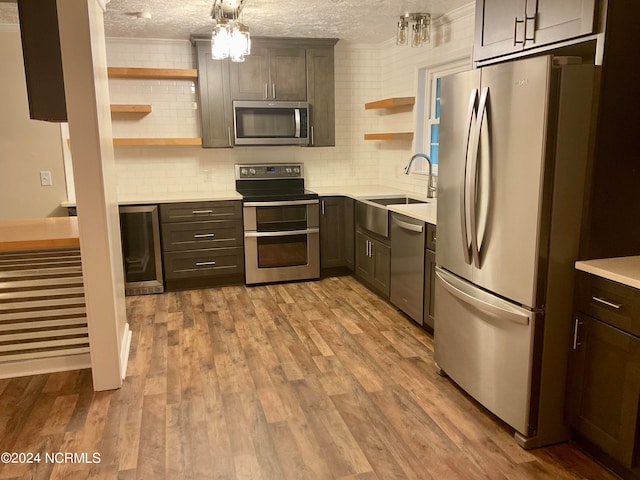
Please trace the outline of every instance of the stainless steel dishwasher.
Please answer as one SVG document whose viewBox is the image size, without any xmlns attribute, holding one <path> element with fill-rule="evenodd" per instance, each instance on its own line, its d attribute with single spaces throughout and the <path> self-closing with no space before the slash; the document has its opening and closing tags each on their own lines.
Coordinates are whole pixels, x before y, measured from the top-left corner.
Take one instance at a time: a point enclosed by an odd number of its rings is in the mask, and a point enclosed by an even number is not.
<svg viewBox="0 0 640 480">
<path fill-rule="evenodd" d="M 390 297 L 391 302 L 419 324 L 423 326 L 424 290 L 424 263 L 426 233 L 425 222 L 406 216 L 392 212 L 390 225 L 391 247 L 391 264 Z"/>
</svg>

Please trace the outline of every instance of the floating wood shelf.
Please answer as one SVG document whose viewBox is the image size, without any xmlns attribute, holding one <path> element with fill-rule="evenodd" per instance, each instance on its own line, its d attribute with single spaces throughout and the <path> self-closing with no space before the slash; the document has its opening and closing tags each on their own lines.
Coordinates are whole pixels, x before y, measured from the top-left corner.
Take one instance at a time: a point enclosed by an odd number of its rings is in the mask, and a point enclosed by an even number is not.
<svg viewBox="0 0 640 480">
<path fill-rule="evenodd" d="M 390 140 L 413 141 L 413 132 L 396 132 L 394 133 L 364 133 L 364 140 Z"/>
<path fill-rule="evenodd" d="M 110 109 L 111 113 L 135 113 L 146 114 L 151 112 L 152 108 L 150 104 L 111 104 Z"/>
<path fill-rule="evenodd" d="M 189 137 L 187 138 L 114 138 L 113 141 L 114 146 L 202 146 L 202 139 L 198 137 Z"/>
<path fill-rule="evenodd" d="M 365 103 L 365 110 L 374 109 L 384 109 L 398 107 L 403 106 L 414 105 L 415 101 L 415 97 L 394 97 L 372 102 Z"/>
<path fill-rule="evenodd" d="M 144 68 L 122 67 L 108 67 L 108 76 L 111 78 L 148 78 L 171 79 L 197 79 L 198 75 L 196 69 L 178 69 L 156 68 Z"/>
</svg>

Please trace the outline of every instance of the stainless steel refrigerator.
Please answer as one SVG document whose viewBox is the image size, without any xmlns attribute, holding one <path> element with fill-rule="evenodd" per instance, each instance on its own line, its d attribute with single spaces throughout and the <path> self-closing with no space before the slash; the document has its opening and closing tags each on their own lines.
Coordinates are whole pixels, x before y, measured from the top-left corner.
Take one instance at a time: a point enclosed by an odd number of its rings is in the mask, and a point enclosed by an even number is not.
<svg viewBox="0 0 640 480">
<path fill-rule="evenodd" d="M 435 305 L 435 360 L 438 368 L 491 412 L 515 429 L 515 438 L 522 447 L 530 448 L 567 440 L 569 431 L 562 420 L 567 361 L 572 338 L 572 307 L 574 264 L 577 257 L 591 138 L 590 132 L 597 72 L 593 65 L 571 65 L 569 59 L 544 56 L 491 66 L 443 78 L 441 90 L 440 151 L 438 187 L 438 239 Z"/>
</svg>

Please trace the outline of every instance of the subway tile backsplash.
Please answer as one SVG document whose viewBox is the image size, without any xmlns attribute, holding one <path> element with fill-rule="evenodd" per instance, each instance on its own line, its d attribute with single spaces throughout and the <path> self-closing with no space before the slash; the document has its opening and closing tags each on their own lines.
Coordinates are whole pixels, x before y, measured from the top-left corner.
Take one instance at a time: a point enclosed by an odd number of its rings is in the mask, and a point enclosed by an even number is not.
<svg viewBox="0 0 640 480">
<path fill-rule="evenodd" d="M 473 8 L 457 17 L 447 26 L 447 35 L 456 41 L 438 43 L 436 34 L 432 45 L 417 49 L 396 46 L 391 40 L 380 45 L 350 45 L 339 41 L 335 49 L 336 120 L 336 147 L 243 147 L 211 149 L 189 146 L 115 147 L 115 153 L 119 195 L 124 196 L 187 192 L 202 192 L 221 193 L 235 191 L 233 164 L 247 162 L 304 162 L 306 180 L 310 186 L 372 185 L 379 184 L 421 193 L 426 190 L 426 177 L 418 175 L 404 176 L 403 167 L 414 152 L 412 144 L 405 142 L 364 141 L 364 133 L 387 131 L 413 131 L 415 127 L 415 111 L 393 113 L 383 110 L 364 110 L 364 103 L 389 97 L 416 95 L 418 68 L 430 63 L 436 64 L 444 62 L 451 52 L 472 47 Z M 146 115 L 130 114 L 113 114 L 113 137 L 201 137 L 196 83 L 191 80 L 109 79 L 111 103 L 151 104 L 152 112 Z M 196 68 L 194 47 L 188 41 L 115 39 L 110 37 L 107 41 L 108 66 L 130 67 Z"/>
</svg>

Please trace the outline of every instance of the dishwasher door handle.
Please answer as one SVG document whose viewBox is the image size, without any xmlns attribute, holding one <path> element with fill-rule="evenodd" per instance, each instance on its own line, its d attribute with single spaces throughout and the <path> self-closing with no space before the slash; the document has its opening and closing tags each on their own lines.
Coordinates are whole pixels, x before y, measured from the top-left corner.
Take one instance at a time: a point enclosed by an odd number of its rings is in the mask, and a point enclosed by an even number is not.
<svg viewBox="0 0 640 480">
<path fill-rule="evenodd" d="M 396 218 L 392 216 L 392 220 L 400 227 L 406 230 L 413 231 L 413 232 L 422 233 L 424 229 L 423 225 L 418 225 L 407 222 L 405 222 Z"/>
</svg>

